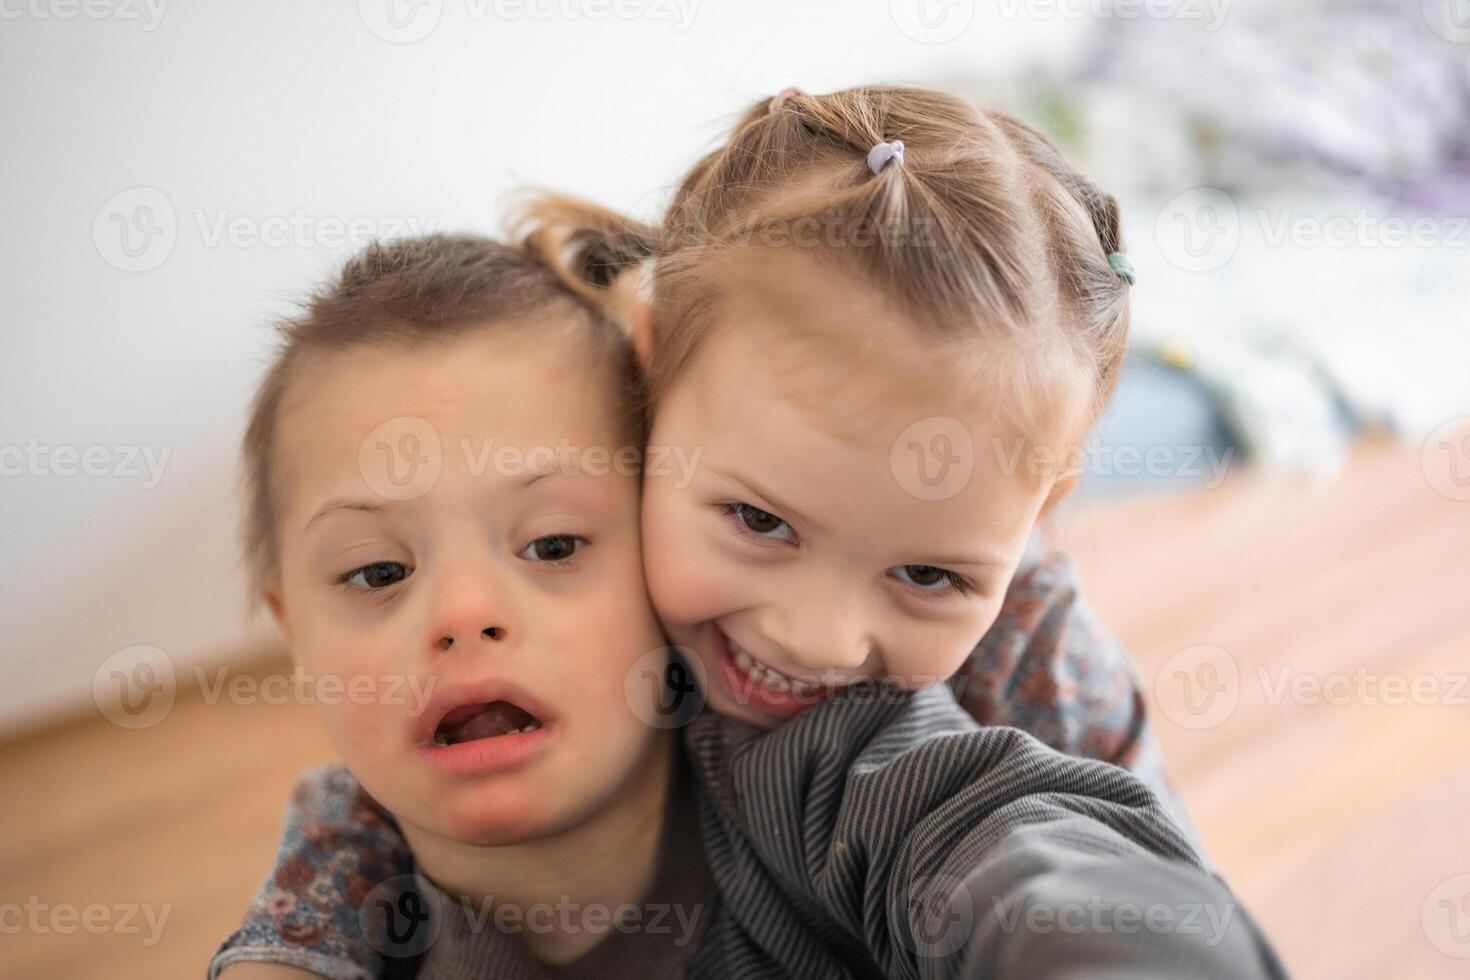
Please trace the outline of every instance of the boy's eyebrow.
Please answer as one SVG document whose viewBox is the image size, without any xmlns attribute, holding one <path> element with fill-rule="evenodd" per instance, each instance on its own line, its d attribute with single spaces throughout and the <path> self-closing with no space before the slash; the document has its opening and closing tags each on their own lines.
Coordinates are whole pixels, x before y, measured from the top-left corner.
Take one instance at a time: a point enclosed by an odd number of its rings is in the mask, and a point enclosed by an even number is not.
<svg viewBox="0 0 1470 980">
<path fill-rule="evenodd" d="M 756 497 L 761 498 L 779 513 L 777 515 L 784 519 L 793 518 L 814 529 L 821 529 L 821 525 L 790 505 L 784 503 L 775 495 L 757 485 L 748 478 L 740 476 L 720 466 L 708 464 L 705 467 L 727 481 L 737 484 Z"/>
<path fill-rule="evenodd" d="M 386 509 L 383 504 L 349 498 L 334 498 L 323 504 L 304 525 L 303 529 L 308 528 L 329 514 L 341 510 L 347 510 L 374 513 L 380 513 Z"/>
</svg>

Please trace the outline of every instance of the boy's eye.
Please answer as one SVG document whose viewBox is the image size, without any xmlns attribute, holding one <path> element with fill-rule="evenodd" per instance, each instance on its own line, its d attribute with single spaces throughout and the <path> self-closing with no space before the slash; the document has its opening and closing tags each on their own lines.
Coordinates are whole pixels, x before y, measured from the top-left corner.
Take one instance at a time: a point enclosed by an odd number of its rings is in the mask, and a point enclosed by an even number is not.
<svg viewBox="0 0 1470 980">
<path fill-rule="evenodd" d="M 554 563 L 563 562 L 571 558 L 581 545 L 586 543 L 584 539 L 571 535 L 550 535 L 533 540 L 518 556 L 528 560 Z"/>
<path fill-rule="evenodd" d="M 780 540 L 791 540 L 794 536 L 794 531 L 786 521 L 768 512 L 744 503 L 734 503 L 725 505 L 727 513 L 731 514 L 744 528 L 762 537 Z"/>
<path fill-rule="evenodd" d="M 926 565 L 904 565 L 893 568 L 893 573 L 896 578 L 923 591 L 936 592 L 946 588 L 951 588 L 963 595 L 966 591 L 963 580 L 954 573 L 942 568 Z"/>
<path fill-rule="evenodd" d="M 349 572 L 340 581 L 356 589 L 367 591 L 385 588 L 403 580 L 412 574 L 413 569 L 398 562 L 385 561 L 372 563 Z"/>
</svg>

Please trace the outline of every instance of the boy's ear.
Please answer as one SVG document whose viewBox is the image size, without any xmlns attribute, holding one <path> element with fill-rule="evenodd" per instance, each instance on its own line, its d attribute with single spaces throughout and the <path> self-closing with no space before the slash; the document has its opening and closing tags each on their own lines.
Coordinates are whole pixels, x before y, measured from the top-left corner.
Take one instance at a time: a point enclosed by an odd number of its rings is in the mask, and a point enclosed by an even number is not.
<svg viewBox="0 0 1470 980">
<path fill-rule="evenodd" d="M 646 371 L 648 367 L 652 350 L 652 304 L 645 300 L 640 299 L 633 302 L 629 322 L 632 345 L 640 367 Z"/>
</svg>

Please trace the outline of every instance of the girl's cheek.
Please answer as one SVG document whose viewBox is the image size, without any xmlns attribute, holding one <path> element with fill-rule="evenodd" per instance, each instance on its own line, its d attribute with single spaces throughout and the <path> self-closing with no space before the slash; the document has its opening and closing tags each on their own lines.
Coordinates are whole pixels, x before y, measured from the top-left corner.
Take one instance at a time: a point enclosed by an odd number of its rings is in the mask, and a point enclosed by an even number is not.
<svg viewBox="0 0 1470 980">
<path fill-rule="evenodd" d="M 672 517 L 662 520 L 645 521 L 645 542 L 644 561 L 651 601 L 659 618 L 672 627 L 705 621 L 746 606 L 755 571 L 743 567 L 709 540 L 711 529 L 692 519 Z"/>
</svg>

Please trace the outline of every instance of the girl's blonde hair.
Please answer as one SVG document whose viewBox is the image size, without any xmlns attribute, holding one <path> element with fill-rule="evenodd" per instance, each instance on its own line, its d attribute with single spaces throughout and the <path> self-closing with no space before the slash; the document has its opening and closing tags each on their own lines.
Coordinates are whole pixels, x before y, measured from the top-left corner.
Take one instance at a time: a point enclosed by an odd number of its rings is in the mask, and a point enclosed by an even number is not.
<svg viewBox="0 0 1470 980">
<path fill-rule="evenodd" d="M 644 376 L 654 402 L 666 393 L 699 349 L 719 308 L 720 294 L 710 263 L 736 245 L 772 244 L 775 232 L 805 221 L 827 230 L 823 240 L 799 245 L 878 290 L 940 344 L 981 347 L 1019 412 L 1060 440 L 1080 440 L 1112 392 L 1123 360 L 1129 312 L 1129 286 L 1110 266 L 1109 255 L 1122 250 L 1117 202 L 1068 165 L 1050 139 L 1005 113 L 979 110 L 948 94 L 921 88 L 866 86 L 824 95 L 789 93 L 759 102 L 744 115 L 725 144 L 704 157 L 681 182 L 660 225 L 645 224 L 600 207 L 550 194 L 531 200 L 522 211 L 522 231 L 571 288 L 615 314 L 627 312 L 628 274 L 652 258 L 652 345 Z M 904 157 L 872 172 L 866 157 L 876 143 L 902 140 Z M 1007 341 L 1016 357 L 996 357 L 995 340 Z"/>
</svg>

